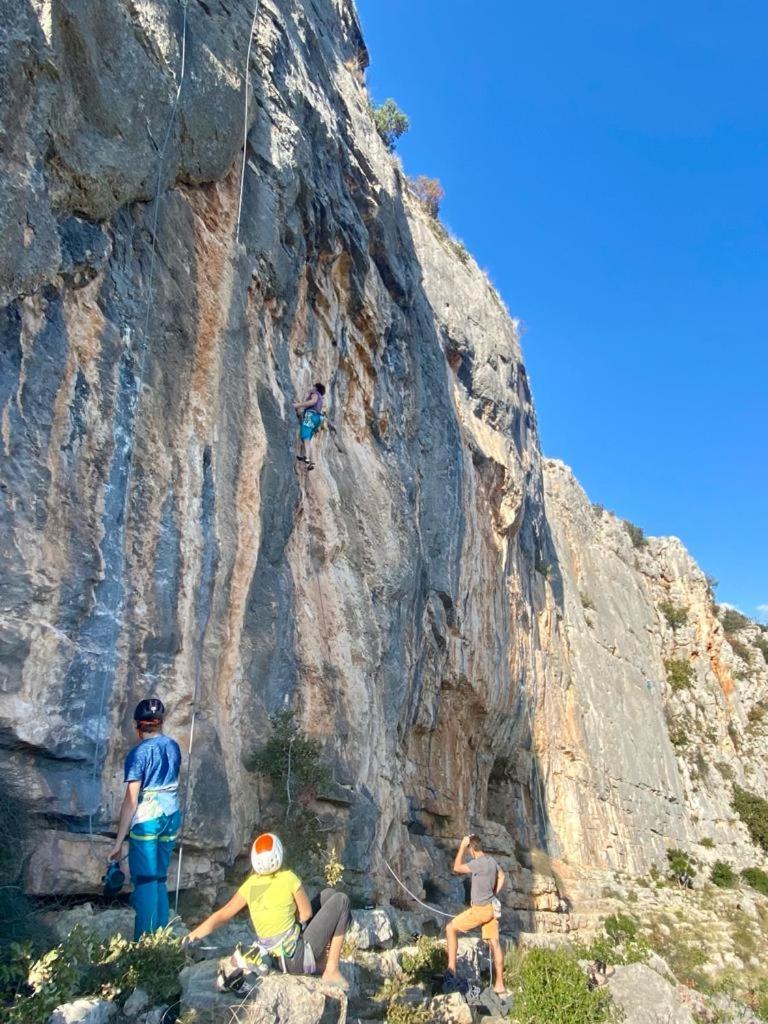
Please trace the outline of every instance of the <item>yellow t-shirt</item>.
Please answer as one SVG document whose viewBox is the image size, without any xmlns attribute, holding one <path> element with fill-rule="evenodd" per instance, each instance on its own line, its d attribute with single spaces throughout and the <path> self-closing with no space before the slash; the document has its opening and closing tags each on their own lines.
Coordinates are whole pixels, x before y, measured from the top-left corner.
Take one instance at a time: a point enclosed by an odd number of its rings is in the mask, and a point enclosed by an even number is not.
<svg viewBox="0 0 768 1024">
<path fill-rule="evenodd" d="M 254 929 L 260 939 L 269 939 L 284 932 L 296 922 L 296 907 L 294 895 L 301 886 L 301 881 L 291 870 L 283 869 L 264 877 L 252 873 L 240 887 L 238 892 L 246 901 Z"/>
</svg>

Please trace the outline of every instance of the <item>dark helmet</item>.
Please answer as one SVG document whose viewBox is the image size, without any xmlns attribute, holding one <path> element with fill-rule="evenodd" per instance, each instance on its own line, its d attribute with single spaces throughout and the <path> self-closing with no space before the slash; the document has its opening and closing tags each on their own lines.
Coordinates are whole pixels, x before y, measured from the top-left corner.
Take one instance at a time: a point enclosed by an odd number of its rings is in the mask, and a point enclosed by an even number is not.
<svg viewBox="0 0 768 1024">
<path fill-rule="evenodd" d="M 161 723 L 165 715 L 165 708 L 162 702 L 157 698 L 147 698 L 140 701 L 135 710 L 133 717 L 135 722 Z"/>
</svg>

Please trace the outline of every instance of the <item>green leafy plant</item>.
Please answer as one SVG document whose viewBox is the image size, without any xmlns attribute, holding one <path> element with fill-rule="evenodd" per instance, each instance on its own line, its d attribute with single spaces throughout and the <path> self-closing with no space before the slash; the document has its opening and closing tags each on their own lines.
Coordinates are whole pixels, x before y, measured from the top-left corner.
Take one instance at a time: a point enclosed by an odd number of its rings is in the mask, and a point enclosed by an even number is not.
<svg viewBox="0 0 768 1024">
<path fill-rule="evenodd" d="M 738 632 L 750 625 L 750 620 L 736 609 L 728 608 L 721 614 L 721 623 L 726 634 Z"/>
<path fill-rule="evenodd" d="M 682 724 L 671 724 L 669 731 L 669 737 L 672 744 L 677 750 L 681 750 L 687 747 L 690 742 L 690 734 L 688 729 Z"/>
<path fill-rule="evenodd" d="M 414 953 L 404 953 L 401 958 L 401 967 L 411 982 L 418 983 L 428 983 L 434 975 L 443 973 L 447 967 L 447 955 L 444 943 L 436 939 L 423 935 L 418 938 Z"/>
<path fill-rule="evenodd" d="M 756 867 L 752 867 L 743 870 L 741 874 L 745 882 L 751 887 L 763 895 L 768 896 L 768 873 L 761 869 Z"/>
<path fill-rule="evenodd" d="M 572 950 L 532 949 L 521 958 L 509 958 L 505 966 L 505 980 L 515 997 L 509 1019 L 520 1024 L 599 1024 L 610 1019 L 612 1008 L 609 994 L 604 988 L 589 989 L 586 976 Z"/>
<path fill-rule="evenodd" d="M 693 668 L 690 662 L 686 659 L 666 659 L 664 663 L 668 682 L 673 692 L 678 692 L 681 690 L 690 688 L 693 680 Z"/>
<path fill-rule="evenodd" d="M 738 877 L 729 864 L 723 861 L 718 860 L 713 864 L 710 875 L 710 879 L 715 886 L 722 888 L 735 888 L 738 883 Z"/>
<path fill-rule="evenodd" d="M 713 839 L 708 836 L 704 836 L 699 841 L 699 845 L 706 848 L 711 849 L 715 847 L 715 843 Z"/>
<path fill-rule="evenodd" d="M 321 865 L 325 836 L 319 818 L 312 812 L 311 804 L 317 793 L 331 782 L 331 773 L 323 762 L 319 742 L 306 736 L 299 727 L 291 710 L 283 710 L 271 716 L 272 732 L 265 745 L 246 760 L 246 768 L 257 773 L 271 781 L 275 812 L 266 814 L 259 825 L 280 835 L 286 851 L 286 860 L 296 870 L 302 873 L 322 876 Z"/>
<path fill-rule="evenodd" d="M 726 639 L 732 650 L 737 656 L 747 663 L 751 663 L 752 657 L 752 652 L 748 645 L 743 642 L 732 635 L 726 633 Z"/>
<path fill-rule="evenodd" d="M 670 627 L 675 630 L 686 624 L 688 620 L 688 609 L 676 606 L 670 602 L 660 602 L 659 609 Z"/>
<path fill-rule="evenodd" d="M 407 1002 L 393 1001 L 388 1006 L 385 1019 L 386 1024 L 433 1024 L 434 1018 L 428 1006 L 416 1006 Z"/>
<path fill-rule="evenodd" d="M 667 859 L 669 867 L 669 876 L 682 888 L 690 888 L 692 884 L 693 879 L 697 873 L 695 859 L 688 853 L 678 848 L 673 848 L 667 851 Z"/>
<path fill-rule="evenodd" d="M 594 603 L 589 595 L 585 592 L 581 591 L 580 594 L 580 598 L 582 606 L 585 610 L 594 609 L 595 607 Z"/>
<path fill-rule="evenodd" d="M 323 866 L 325 881 L 328 886 L 335 887 L 340 883 L 344 872 L 344 864 L 338 859 L 335 846 L 333 846 L 327 855 Z"/>
<path fill-rule="evenodd" d="M 410 189 L 431 218 L 436 219 L 439 215 L 440 205 L 445 196 L 445 192 L 438 178 L 430 178 L 424 175 L 419 176 L 409 179 Z"/>
<path fill-rule="evenodd" d="M 748 829 L 753 842 L 768 853 L 768 801 L 759 796 L 744 789 L 735 783 L 733 789 L 732 806 Z"/>
<path fill-rule="evenodd" d="M 407 115 L 399 108 L 394 100 L 390 98 L 377 107 L 371 106 L 372 115 L 377 132 L 390 152 L 394 150 L 398 139 L 409 130 L 410 124 Z"/>
<path fill-rule="evenodd" d="M 573 948 L 579 958 L 594 961 L 601 961 L 614 965 L 624 965 L 634 963 L 644 963 L 648 960 L 651 950 L 647 940 L 641 933 L 636 922 L 627 915 L 617 914 L 607 917 L 603 925 L 603 931 L 587 945 L 578 945 Z"/>
<path fill-rule="evenodd" d="M 643 549 L 648 545 L 648 541 L 644 533 L 643 529 L 630 521 L 625 519 L 622 523 L 631 540 L 633 546 L 637 549 Z"/>
<path fill-rule="evenodd" d="M 760 650 L 763 656 L 764 661 L 768 664 L 768 641 L 763 637 L 758 637 L 754 642 L 755 646 Z"/>
</svg>

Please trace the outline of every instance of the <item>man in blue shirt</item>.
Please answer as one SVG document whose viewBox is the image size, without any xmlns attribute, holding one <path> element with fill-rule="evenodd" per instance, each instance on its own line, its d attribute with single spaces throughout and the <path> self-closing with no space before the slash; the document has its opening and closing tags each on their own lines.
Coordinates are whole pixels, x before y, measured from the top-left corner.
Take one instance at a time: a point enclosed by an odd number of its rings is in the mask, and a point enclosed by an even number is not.
<svg viewBox="0 0 768 1024">
<path fill-rule="evenodd" d="M 138 704 L 134 713 L 135 729 L 140 742 L 126 756 L 124 772 L 126 790 L 122 805 L 115 844 L 109 855 L 110 860 L 120 860 L 126 834 L 129 841 L 128 861 L 134 889 L 133 900 L 135 919 L 134 939 L 166 925 L 169 919 L 169 904 L 167 888 L 168 867 L 181 824 L 178 790 L 181 761 L 181 752 L 177 742 L 163 734 L 164 705 L 158 698 L 147 698 Z"/>
</svg>

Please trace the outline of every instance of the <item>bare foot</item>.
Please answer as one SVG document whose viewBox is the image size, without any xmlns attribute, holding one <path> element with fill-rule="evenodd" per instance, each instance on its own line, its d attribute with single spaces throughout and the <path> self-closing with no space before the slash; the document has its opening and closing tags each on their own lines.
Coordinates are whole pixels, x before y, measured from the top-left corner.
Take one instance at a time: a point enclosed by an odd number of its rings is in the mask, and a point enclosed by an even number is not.
<svg viewBox="0 0 768 1024">
<path fill-rule="evenodd" d="M 347 981 L 338 969 L 334 970 L 325 970 L 322 975 L 322 981 L 328 984 L 335 985 L 346 990 L 349 986 Z"/>
</svg>

